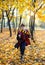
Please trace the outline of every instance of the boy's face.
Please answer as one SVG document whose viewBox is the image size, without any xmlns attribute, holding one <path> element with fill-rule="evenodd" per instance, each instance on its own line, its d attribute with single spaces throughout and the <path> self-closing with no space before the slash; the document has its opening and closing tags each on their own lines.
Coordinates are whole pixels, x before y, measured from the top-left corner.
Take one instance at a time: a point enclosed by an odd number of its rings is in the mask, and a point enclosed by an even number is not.
<svg viewBox="0 0 45 65">
<path fill-rule="evenodd" d="M 23 26 L 20 28 L 24 30 L 25 27 Z"/>
</svg>

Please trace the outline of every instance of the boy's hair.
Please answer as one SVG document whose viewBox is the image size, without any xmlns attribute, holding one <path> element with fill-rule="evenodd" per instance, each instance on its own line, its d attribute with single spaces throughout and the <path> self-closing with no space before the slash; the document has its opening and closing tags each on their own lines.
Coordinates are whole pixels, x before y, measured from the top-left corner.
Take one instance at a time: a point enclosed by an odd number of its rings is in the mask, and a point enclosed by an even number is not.
<svg viewBox="0 0 45 65">
<path fill-rule="evenodd" d="M 26 25 L 22 24 L 21 23 L 21 27 L 24 27 Z"/>
</svg>

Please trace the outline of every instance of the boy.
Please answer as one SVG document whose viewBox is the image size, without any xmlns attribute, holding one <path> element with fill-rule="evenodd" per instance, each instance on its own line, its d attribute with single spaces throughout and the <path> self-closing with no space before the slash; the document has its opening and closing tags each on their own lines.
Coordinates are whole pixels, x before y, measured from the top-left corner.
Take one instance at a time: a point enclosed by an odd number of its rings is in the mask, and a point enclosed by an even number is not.
<svg viewBox="0 0 45 65">
<path fill-rule="evenodd" d="M 18 30 L 17 38 L 18 42 L 15 46 L 15 48 L 19 48 L 20 47 L 21 59 L 22 61 L 25 49 L 25 46 L 30 45 L 30 39 L 29 41 L 30 35 L 28 31 L 28 30 L 25 29 L 25 25 L 23 24 L 22 23 L 20 30 Z"/>
</svg>

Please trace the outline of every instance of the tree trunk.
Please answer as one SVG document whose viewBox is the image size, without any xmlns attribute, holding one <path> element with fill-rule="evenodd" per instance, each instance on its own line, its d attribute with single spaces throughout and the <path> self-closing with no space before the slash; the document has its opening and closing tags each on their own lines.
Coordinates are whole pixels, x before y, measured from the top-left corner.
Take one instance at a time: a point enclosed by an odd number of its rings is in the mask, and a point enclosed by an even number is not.
<svg viewBox="0 0 45 65">
<path fill-rule="evenodd" d="M 4 19 L 4 29 L 5 27 L 5 17 Z"/>
<path fill-rule="evenodd" d="M 31 26 L 29 23 L 30 27 L 31 38 L 34 42 L 34 36 L 35 24 L 35 13 L 32 13 L 34 14 L 30 16 L 30 18 Z M 37 1 L 36 0 L 32 0 L 32 4 L 35 9 L 35 4 L 33 4 Z M 31 12 L 30 13 L 31 15 Z"/>
<path fill-rule="evenodd" d="M 30 16 L 29 26 L 31 35 L 31 39 L 34 40 L 34 36 L 35 24 L 35 14 L 32 16 Z"/>
<path fill-rule="evenodd" d="M 10 34 L 10 38 L 12 35 L 12 34 L 10 22 L 9 18 L 8 17 L 8 22 Z"/>
<path fill-rule="evenodd" d="M 13 23 L 13 28 L 15 33 L 16 33 L 15 24 L 14 19 L 12 23 Z"/>
<path fill-rule="evenodd" d="M 19 28 L 20 28 L 22 18 L 22 14 L 20 17 Z"/>
<path fill-rule="evenodd" d="M 17 16 L 16 18 L 16 29 L 17 27 Z"/>
<path fill-rule="evenodd" d="M 3 26 L 3 21 L 4 17 L 3 12 L 2 10 L 2 16 L 1 27 L 1 32 L 2 34 Z"/>
<path fill-rule="evenodd" d="M 10 38 L 12 36 L 11 25 L 10 24 L 10 20 L 8 16 L 7 11 L 6 12 L 7 17 L 8 21 L 8 23 L 10 34 Z"/>
<path fill-rule="evenodd" d="M 3 30 L 3 20 L 2 18 L 1 25 L 1 34 Z"/>
</svg>

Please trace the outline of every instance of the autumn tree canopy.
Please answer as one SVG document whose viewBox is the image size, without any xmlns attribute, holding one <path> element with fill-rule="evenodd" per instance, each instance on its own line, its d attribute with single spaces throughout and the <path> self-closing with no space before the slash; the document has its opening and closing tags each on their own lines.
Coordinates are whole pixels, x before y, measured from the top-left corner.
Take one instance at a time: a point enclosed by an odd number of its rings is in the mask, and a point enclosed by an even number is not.
<svg viewBox="0 0 45 65">
<path fill-rule="evenodd" d="M 7 11 L 11 9 L 9 8 L 13 8 L 13 7 L 18 9 L 16 10 L 18 10 L 20 15 L 22 15 L 23 12 L 27 9 L 27 10 L 31 10 L 32 11 L 38 15 L 39 19 L 42 19 L 40 20 L 45 21 L 45 14 L 42 13 L 45 11 L 45 0 L 10 0 L 12 1 L 8 0 L 0 0 L 0 17 L 1 19 L 2 10 L 7 10 Z M 36 12 L 37 12 L 38 13 L 36 13 Z"/>
</svg>

